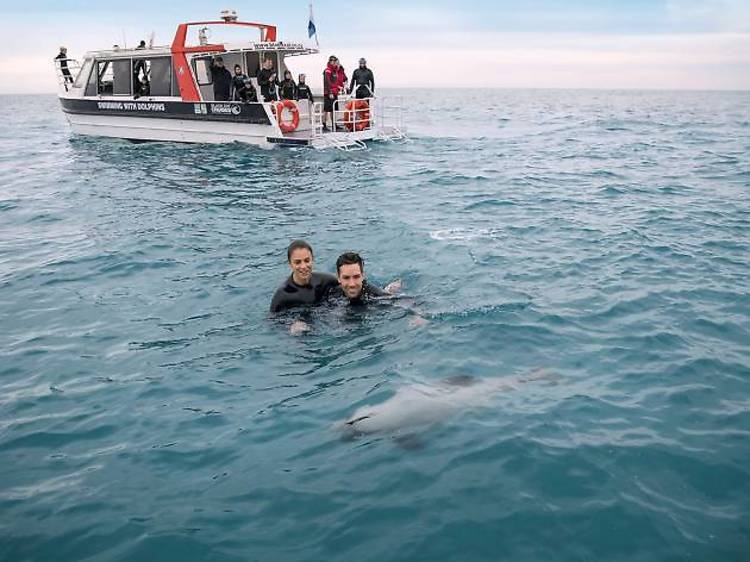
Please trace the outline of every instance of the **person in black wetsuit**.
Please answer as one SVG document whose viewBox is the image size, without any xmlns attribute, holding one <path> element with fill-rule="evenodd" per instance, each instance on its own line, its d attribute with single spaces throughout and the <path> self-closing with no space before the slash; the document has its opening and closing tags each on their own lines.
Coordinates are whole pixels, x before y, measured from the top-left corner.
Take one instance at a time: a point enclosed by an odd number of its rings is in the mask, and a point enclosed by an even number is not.
<svg viewBox="0 0 750 562">
<path fill-rule="evenodd" d="M 263 61 L 262 68 L 258 71 L 257 76 L 258 84 L 260 88 L 260 92 L 265 102 L 276 101 L 278 98 L 276 94 L 276 87 L 278 83 L 276 71 L 274 69 L 274 64 L 272 58 L 267 58 Z"/>
<path fill-rule="evenodd" d="M 284 79 L 279 85 L 279 89 L 280 99 L 285 100 L 283 99 L 293 100 L 297 99 L 297 86 L 292 79 L 292 75 L 290 71 L 285 71 L 284 75 Z"/>
<path fill-rule="evenodd" d="M 270 312 L 274 313 L 297 306 L 317 304 L 324 300 L 338 284 L 336 277 L 330 274 L 313 272 L 313 252 L 311 247 L 305 240 L 294 240 L 287 249 L 287 257 L 292 273 L 276 291 L 271 301 Z"/>
<path fill-rule="evenodd" d="M 55 58 L 55 60 L 59 60 L 59 65 L 60 71 L 63 77 L 63 81 L 66 91 L 67 91 L 69 83 L 73 84 L 74 80 L 68 67 L 67 47 L 61 45 L 59 53 Z"/>
<path fill-rule="evenodd" d="M 248 76 L 243 73 L 240 65 L 236 64 L 234 67 L 234 75 L 232 79 L 232 100 L 237 101 L 241 101 L 246 103 L 251 102 L 257 102 L 257 91 Z"/>
<path fill-rule="evenodd" d="M 224 66 L 223 58 L 218 56 L 210 61 L 210 71 L 212 76 L 214 97 L 214 101 L 229 101 L 232 81 L 232 75 Z"/>
<path fill-rule="evenodd" d="M 356 84 L 356 98 L 360 99 L 373 97 L 375 91 L 374 74 L 366 65 L 366 60 L 363 58 L 359 58 L 359 67 L 353 73 L 349 88 L 350 93 L 353 91 Z"/>
<path fill-rule="evenodd" d="M 414 306 L 413 302 L 400 302 L 397 294 L 401 289 L 401 279 L 394 280 L 383 289 L 368 282 L 365 277 L 363 260 L 360 255 L 354 252 L 346 252 L 337 259 L 336 266 L 339 285 L 330 291 L 329 299 L 334 302 L 342 302 L 349 306 L 360 308 L 374 302 L 388 302 L 406 311 L 411 317 L 409 327 L 422 326 L 429 323 Z"/>
<path fill-rule="evenodd" d="M 338 279 L 338 286 L 331 291 L 330 298 L 339 300 L 346 299 L 350 305 L 364 305 L 374 300 L 392 296 L 391 293 L 367 282 L 364 271 L 364 262 L 360 255 L 354 252 L 346 252 L 337 259 L 336 264 Z"/>
<path fill-rule="evenodd" d="M 306 83 L 306 74 L 300 74 L 298 78 L 296 100 L 308 99 L 312 103 L 314 99 L 312 92 L 310 88 Z"/>
</svg>

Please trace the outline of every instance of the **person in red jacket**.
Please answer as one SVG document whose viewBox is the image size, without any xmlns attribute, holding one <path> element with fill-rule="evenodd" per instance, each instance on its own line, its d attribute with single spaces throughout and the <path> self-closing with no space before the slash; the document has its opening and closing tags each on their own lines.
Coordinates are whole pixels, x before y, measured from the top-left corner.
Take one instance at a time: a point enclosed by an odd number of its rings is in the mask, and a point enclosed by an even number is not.
<svg viewBox="0 0 750 562">
<path fill-rule="evenodd" d="M 329 58 L 328 64 L 323 74 L 324 90 L 324 111 L 323 130 L 327 131 L 328 114 L 331 116 L 331 124 L 333 129 L 334 119 L 333 112 L 339 92 L 345 89 L 347 79 L 343 67 L 340 66 L 338 59 L 332 55 Z"/>
</svg>

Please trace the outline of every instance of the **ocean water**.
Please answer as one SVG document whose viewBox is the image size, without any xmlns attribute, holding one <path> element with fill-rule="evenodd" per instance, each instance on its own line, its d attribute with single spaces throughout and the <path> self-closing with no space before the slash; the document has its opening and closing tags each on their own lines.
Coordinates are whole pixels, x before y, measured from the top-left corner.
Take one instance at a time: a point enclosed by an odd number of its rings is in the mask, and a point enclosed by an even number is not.
<svg viewBox="0 0 750 562">
<path fill-rule="evenodd" d="M 404 91 L 408 143 L 375 145 L 361 153 L 224 146 L 141 144 L 72 136 L 53 96 L 0 97 L 0 461 L 0 559 L 11 561 L 339 561 L 366 560 L 747 561 L 750 552 L 750 93 L 489 90 L 470 94 L 448 91 Z M 340 251 L 360 250 L 372 283 L 402 278 L 408 306 L 378 306 L 362 311 L 322 307 L 306 314 L 312 330 L 296 337 L 287 331 L 296 314 L 272 320 L 266 313 L 272 293 L 288 272 L 283 250 L 294 237 L 308 238 L 316 250 L 316 269 L 330 272 Z M 446 416 L 432 427 L 342 440 L 332 426 L 362 406 L 388 401 L 403 386 L 439 384 L 449 376 L 521 377 L 540 367 L 555 376 L 549 382 L 528 382 Z M 414 309 L 427 321 L 415 326 Z"/>
</svg>

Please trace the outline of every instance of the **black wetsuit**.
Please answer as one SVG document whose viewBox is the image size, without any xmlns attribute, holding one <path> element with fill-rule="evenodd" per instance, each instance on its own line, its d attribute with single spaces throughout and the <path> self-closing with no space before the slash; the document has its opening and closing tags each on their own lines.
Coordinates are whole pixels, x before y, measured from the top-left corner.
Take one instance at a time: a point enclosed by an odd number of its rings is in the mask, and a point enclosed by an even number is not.
<svg viewBox="0 0 750 562">
<path fill-rule="evenodd" d="M 276 71 L 272 69 L 260 69 L 257 74 L 258 85 L 259 85 L 261 94 L 265 102 L 277 100 L 275 89 L 275 86 L 278 85 L 278 81 L 275 77 L 272 82 L 271 76 L 276 74 Z"/>
<path fill-rule="evenodd" d="M 279 85 L 279 89 L 280 99 L 284 99 L 293 100 L 297 99 L 296 95 L 297 87 L 295 83 L 291 79 L 282 81 Z"/>
<path fill-rule="evenodd" d="M 375 85 L 373 72 L 368 68 L 357 68 L 353 73 L 350 85 L 350 90 L 353 90 L 356 83 L 356 98 L 359 99 L 372 97 L 374 95 Z"/>
<path fill-rule="evenodd" d="M 307 99 L 311 102 L 315 101 L 314 100 L 312 92 L 308 85 L 306 83 L 302 83 L 297 85 L 296 99 L 299 100 L 303 99 Z"/>
<path fill-rule="evenodd" d="M 365 305 L 378 297 L 389 297 L 393 295 L 378 287 L 369 283 L 365 280 L 363 283 L 362 291 L 358 297 L 351 299 L 346 296 L 342 288 L 338 285 L 330 291 L 330 297 L 332 300 L 341 301 L 346 300 L 348 305 L 357 306 Z"/>
<path fill-rule="evenodd" d="M 66 84 L 66 90 L 67 88 L 67 83 L 72 83 L 73 79 L 69 69 L 68 64 L 67 54 L 61 52 L 54 58 L 60 61 L 59 64 L 60 70 Z"/>
<path fill-rule="evenodd" d="M 247 102 L 257 102 L 257 91 L 249 78 L 245 74 L 233 75 L 232 82 L 233 100 Z"/>
<path fill-rule="evenodd" d="M 210 67 L 212 76 L 213 83 L 214 101 L 229 101 L 232 81 L 232 76 L 229 70 L 224 67 L 218 67 L 212 62 Z"/>
<path fill-rule="evenodd" d="M 292 276 L 286 279 L 282 285 L 278 288 L 274 295 L 271 303 L 270 310 L 273 313 L 297 306 L 315 304 L 322 302 L 328 296 L 330 292 L 338 286 L 338 282 L 336 277 L 330 274 L 324 273 L 313 272 L 309 284 L 305 286 L 297 285 L 293 280 Z"/>
</svg>

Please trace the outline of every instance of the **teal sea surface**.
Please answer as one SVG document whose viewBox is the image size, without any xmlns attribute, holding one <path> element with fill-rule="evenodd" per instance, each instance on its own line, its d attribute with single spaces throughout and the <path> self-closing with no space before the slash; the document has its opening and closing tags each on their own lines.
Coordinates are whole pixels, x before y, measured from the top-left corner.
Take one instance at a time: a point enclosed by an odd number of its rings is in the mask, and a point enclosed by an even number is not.
<svg viewBox="0 0 750 562">
<path fill-rule="evenodd" d="M 226 145 L 135 144 L 72 134 L 54 96 L 0 97 L 0 462 L 0 561 L 629 561 L 750 561 L 750 93 L 544 90 L 402 91 L 409 142 L 376 144 L 356 153 Z M 365 257 L 368 279 L 380 285 L 402 278 L 406 304 L 355 310 L 327 306 L 305 312 L 311 330 L 295 336 L 288 330 L 297 313 L 269 318 L 271 294 L 288 274 L 284 248 L 295 237 L 312 242 L 318 271 L 332 271 L 339 252 L 356 249 Z M 386 402 L 404 387 L 436 385 L 451 377 L 522 377 L 538 368 L 553 375 L 549 381 L 519 384 L 476 406 L 469 405 L 412 434 L 409 428 L 344 439 L 334 426 L 363 406 Z"/>
</svg>

